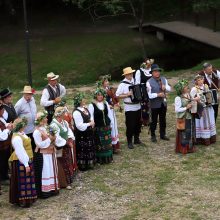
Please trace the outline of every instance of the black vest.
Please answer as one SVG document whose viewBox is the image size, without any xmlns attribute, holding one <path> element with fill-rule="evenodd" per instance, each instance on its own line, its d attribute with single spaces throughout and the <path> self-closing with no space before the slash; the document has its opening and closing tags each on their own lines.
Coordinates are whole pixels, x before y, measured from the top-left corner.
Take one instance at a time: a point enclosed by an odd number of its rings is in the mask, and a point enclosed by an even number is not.
<svg viewBox="0 0 220 220">
<path fill-rule="evenodd" d="M 52 89 L 50 85 L 48 85 L 45 87 L 47 90 L 49 94 L 49 100 L 53 100 L 58 97 L 60 96 L 60 86 L 58 83 L 56 87 L 56 91 L 55 93 L 54 89 Z M 54 110 L 54 103 L 53 105 L 45 107 L 45 108 L 48 112 L 49 114 L 53 114 Z"/>
<path fill-rule="evenodd" d="M 100 127 L 109 126 L 111 121 L 110 120 L 108 116 L 108 109 L 106 103 L 104 103 L 104 110 L 100 110 L 95 103 L 92 103 L 94 108 L 94 117 L 95 125 L 96 127 Z"/>
<path fill-rule="evenodd" d="M 145 84 L 146 84 L 146 83 L 151 77 L 152 76 L 147 76 L 145 75 L 143 70 L 139 69 L 140 73 L 140 83 L 143 84 L 141 83 Z"/>
<path fill-rule="evenodd" d="M 17 117 L 17 114 L 13 105 L 11 104 L 7 105 L 3 104 L 4 108 L 7 112 L 8 113 L 8 117 L 6 121 L 7 123 L 14 122 L 14 121 Z"/>
<path fill-rule="evenodd" d="M 205 71 L 202 71 L 198 74 L 201 75 L 204 77 L 204 84 L 207 84 L 209 87 L 209 89 L 216 89 L 216 87 L 219 88 L 219 79 L 217 77 L 217 71 L 215 70 L 213 70 L 214 74 L 212 72 L 212 76 L 211 79 L 213 83 L 209 84 L 209 83 L 204 72 Z M 212 84 L 214 83 L 215 85 Z"/>
</svg>

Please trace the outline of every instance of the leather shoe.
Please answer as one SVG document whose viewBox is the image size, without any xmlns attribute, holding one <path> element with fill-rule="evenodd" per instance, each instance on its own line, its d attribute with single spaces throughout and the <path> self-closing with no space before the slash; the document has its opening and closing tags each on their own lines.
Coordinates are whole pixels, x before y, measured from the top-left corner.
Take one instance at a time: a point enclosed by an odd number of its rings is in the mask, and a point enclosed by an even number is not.
<svg viewBox="0 0 220 220">
<path fill-rule="evenodd" d="M 170 139 L 166 136 L 161 137 L 162 141 L 163 140 L 169 141 Z"/>
<path fill-rule="evenodd" d="M 140 137 L 134 137 L 134 144 L 142 144 L 142 143 L 139 138 Z"/>
<path fill-rule="evenodd" d="M 128 148 L 131 149 L 135 148 L 134 147 L 132 143 L 130 141 L 128 144 Z"/>
<path fill-rule="evenodd" d="M 156 136 L 152 136 L 151 138 L 151 142 L 152 142 L 156 143 L 157 141 Z"/>
</svg>

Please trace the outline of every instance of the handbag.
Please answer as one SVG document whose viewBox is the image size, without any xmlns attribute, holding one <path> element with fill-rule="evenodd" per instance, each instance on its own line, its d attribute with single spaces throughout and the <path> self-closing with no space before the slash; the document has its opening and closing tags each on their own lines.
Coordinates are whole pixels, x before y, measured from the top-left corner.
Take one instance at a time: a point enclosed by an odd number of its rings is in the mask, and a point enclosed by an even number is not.
<svg viewBox="0 0 220 220">
<path fill-rule="evenodd" d="M 185 130 L 185 118 L 177 118 L 176 122 L 176 126 L 177 130 Z"/>
</svg>

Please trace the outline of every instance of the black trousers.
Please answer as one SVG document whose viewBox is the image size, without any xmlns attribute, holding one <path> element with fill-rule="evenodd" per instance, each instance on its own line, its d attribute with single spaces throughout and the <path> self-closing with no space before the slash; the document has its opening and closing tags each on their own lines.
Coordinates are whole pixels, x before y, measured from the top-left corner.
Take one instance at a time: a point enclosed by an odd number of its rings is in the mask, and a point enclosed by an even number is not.
<svg viewBox="0 0 220 220">
<path fill-rule="evenodd" d="M 214 113 L 215 121 L 216 122 L 218 114 L 218 109 L 219 105 L 218 104 L 216 105 L 212 105 L 213 109 L 214 109 Z"/>
<path fill-rule="evenodd" d="M 9 178 L 8 175 L 9 168 L 8 161 L 9 158 L 11 153 L 11 147 L 7 147 L 9 148 L 5 150 L 0 150 L 0 179 L 3 180 L 7 180 Z"/>
<path fill-rule="evenodd" d="M 132 136 L 136 136 L 139 137 L 141 130 L 141 109 L 137 111 L 129 111 L 125 112 L 125 117 L 126 131 L 126 135 L 128 140 L 130 141 L 132 140 Z"/>
<path fill-rule="evenodd" d="M 163 103 L 160 108 L 151 108 L 151 112 L 152 120 L 151 125 L 150 123 L 151 136 L 155 136 L 155 131 L 157 127 L 158 116 L 159 116 L 160 132 L 160 137 L 164 137 L 166 134 L 166 116 L 167 108 Z"/>
<path fill-rule="evenodd" d="M 33 153 L 35 152 L 36 145 L 33 137 L 33 133 L 27 134 L 28 138 L 29 136 L 31 140 L 31 144 Z"/>
</svg>

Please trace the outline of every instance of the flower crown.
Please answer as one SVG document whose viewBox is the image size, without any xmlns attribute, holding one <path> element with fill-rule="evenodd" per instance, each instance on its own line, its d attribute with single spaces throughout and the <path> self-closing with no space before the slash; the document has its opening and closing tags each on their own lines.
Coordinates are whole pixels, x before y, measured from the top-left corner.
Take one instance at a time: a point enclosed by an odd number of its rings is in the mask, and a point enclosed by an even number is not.
<svg viewBox="0 0 220 220">
<path fill-rule="evenodd" d="M 35 125 L 38 126 L 43 119 L 47 117 L 48 113 L 45 111 L 41 112 L 40 111 L 37 115 L 36 119 L 35 120 Z"/>
<path fill-rule="evenodd" d="M 24 128 L 28 123 L 28 121 L 26 117 L 22 117 L 24 118 L 18 118 L 14 121 L 13 126 L 13 130 L 11 131 L 16 132 L 17 132 L 22 128 Z"/>
<path fill-rule="evenodd" d="M 181 79 L 183 80 L 179 80 L 175 86 L 174 87 L 175 91 L 176 90 L 178 96 L 182 94 L 182 91 L 184 87 L 188 86 L 189 82 L 185 79 Z"/>
<path fill-rule="evenodd" d="M 75 109 L 76 108 L 79 107 L 81 102 L 83 99 L 84 97 L 85 99 L 85 94 L 83 93 L 78 93 L 74 96 L 73 100 Z"/>
</svg>

